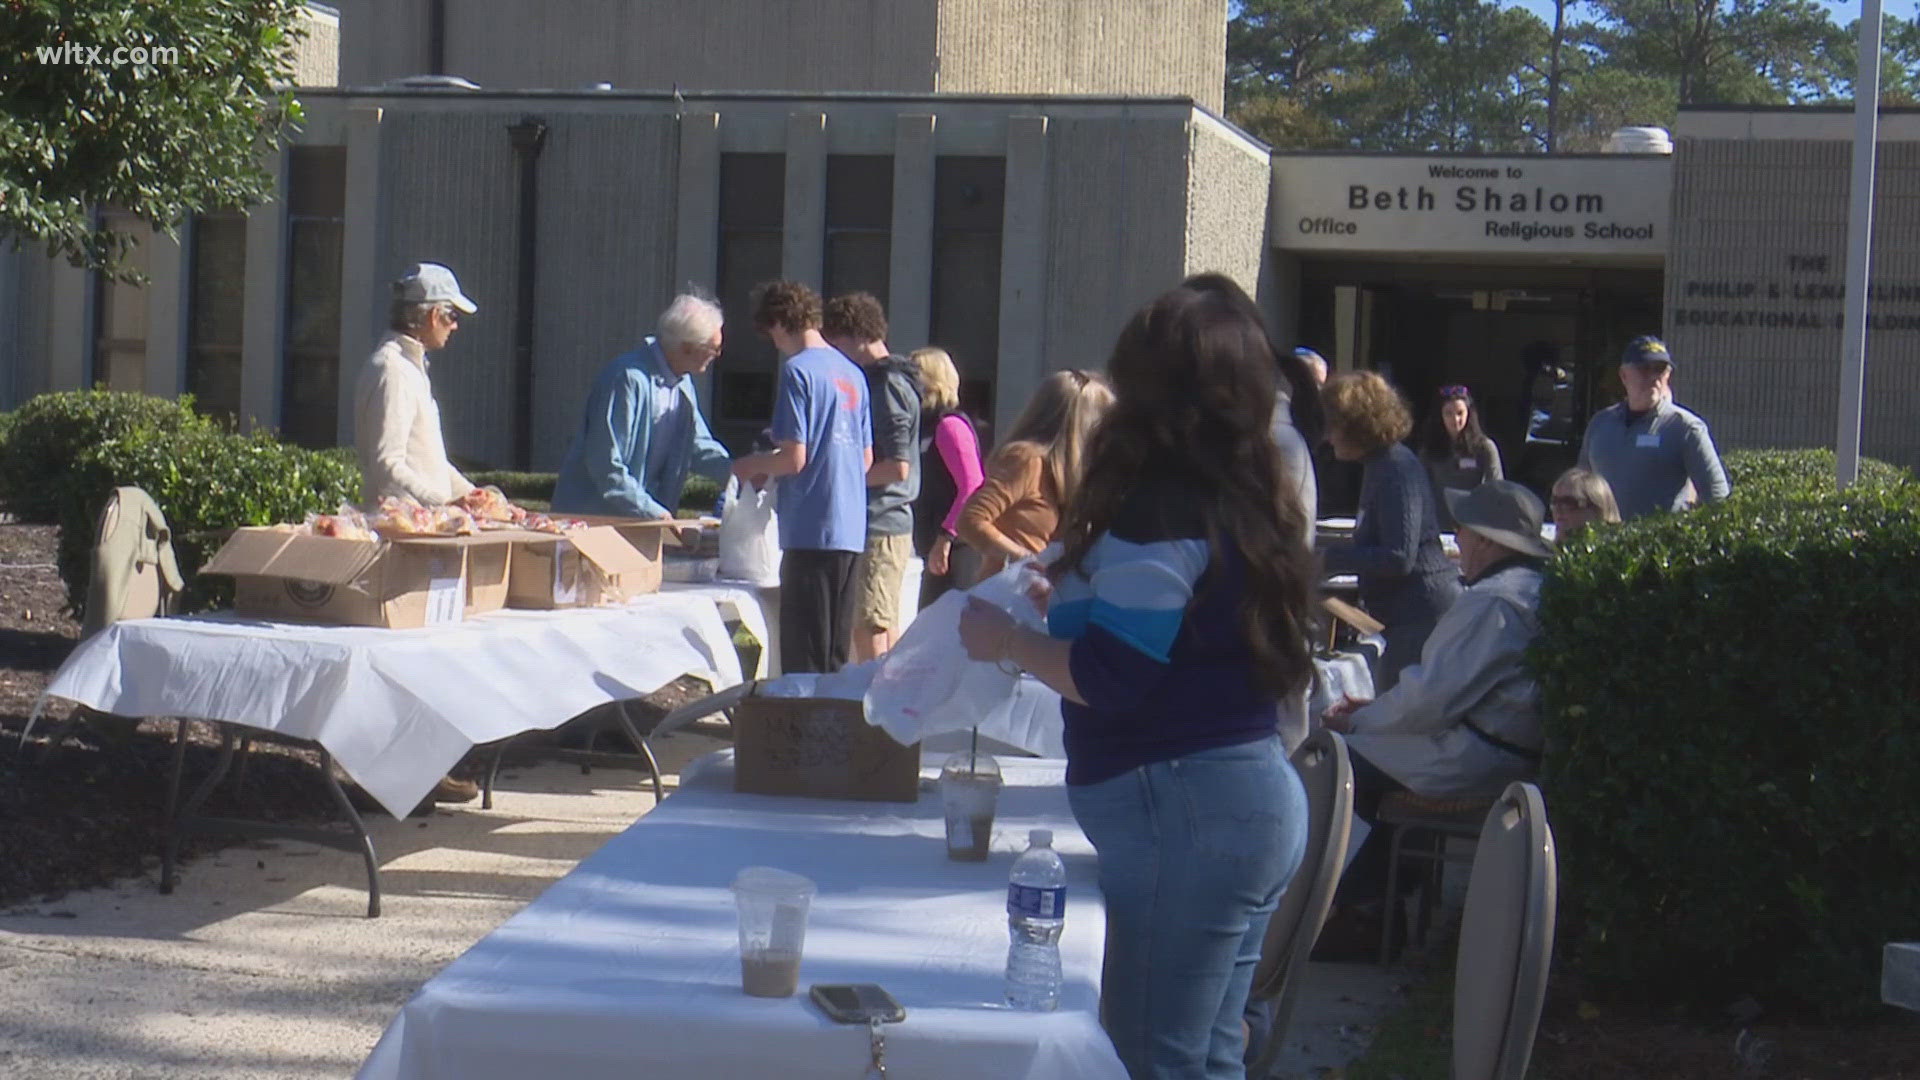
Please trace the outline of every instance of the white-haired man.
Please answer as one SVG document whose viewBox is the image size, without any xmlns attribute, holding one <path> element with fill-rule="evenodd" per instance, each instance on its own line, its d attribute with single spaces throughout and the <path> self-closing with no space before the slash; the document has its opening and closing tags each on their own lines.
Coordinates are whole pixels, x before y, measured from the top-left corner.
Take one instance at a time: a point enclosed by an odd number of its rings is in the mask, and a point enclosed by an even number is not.
<svg viewBox="0 0 1920 1080">
<path fill-rule="evenodd" d="M 728 450 L 713 437 L 699 409 L 691 376 L 703 373 L 722 350 L 723 313 L 715 302 L 693 294 L 678 295 L 657 320 L 656 336 L 646 338 L 640 348 L 613 359 L 599 374 L 587 401 L 584 416 L 559 471 L 553 499 L 554 511 L 654 519 L 671 519 L 689 471 L 719 482 L 728 477 L 730 462 Z"/>
</svg>

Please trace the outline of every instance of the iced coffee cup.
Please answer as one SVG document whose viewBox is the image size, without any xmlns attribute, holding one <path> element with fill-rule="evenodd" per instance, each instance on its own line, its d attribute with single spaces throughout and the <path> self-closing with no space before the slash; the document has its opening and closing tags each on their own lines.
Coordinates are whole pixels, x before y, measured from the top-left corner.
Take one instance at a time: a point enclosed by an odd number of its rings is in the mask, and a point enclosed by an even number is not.
<svg viewBox="0 0 1920 1080">
<path fill-rule="evenodd" d="M 793 995 L 797 988 L 808 912 L 816 887 L 813 881 L 799 875 L 768 867 L 753 867 L 741 869 L 732 885 L 738 912 L 740 953 L 743 991 L 751 996 L 780 998 Z"/>
<path fill-rule="evenodd" d="M 948 759 L 942 769 L 940 787 L 944 813 L 947 854 L 950 859 L 962 861 L 984 861 L 988 857 L 998 792 L 1003 781 L 998 763 L 989 755 L 962 750 Z"/>
</svg>

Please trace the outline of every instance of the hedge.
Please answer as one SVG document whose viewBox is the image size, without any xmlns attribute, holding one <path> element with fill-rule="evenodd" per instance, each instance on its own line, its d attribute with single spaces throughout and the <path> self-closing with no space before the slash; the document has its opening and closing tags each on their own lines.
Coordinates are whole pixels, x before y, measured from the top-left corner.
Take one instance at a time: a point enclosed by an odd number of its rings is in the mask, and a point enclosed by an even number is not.
<svg viewBox="0 0 1920 1080">
<path fill-rule="evenodd" d="M 1828 449 L 1787 449 L 1783 450 L 1738 450 L 1725 455 L 1724 462 L 1733 486 L 1731 497 L 1739 500 L 1763 501 L 1798 498 L 1817 493 L 1830 493 L 1836 490 L 1836 454 Z M 1915 479 L 1907 470 L 1876 459 L 1862 457 L 1860 461 L 1858 484 L 1877 488 L 1910 483 Z"/>
<path fill-rule="evenodd" d="M 70 469 L 84 450 L 135 432 L 214 434 L 223 429 L 214 421 L 195 411 L 190 396 L 168 399 L 137 393 L 90 390 L 43 394 L 30 399 L 12 414 L 4 442 L 0 442 L 0 498 L 20 520 L 44 524 L 57 524 Z"/>
<path fill-rule="evenodd" d="M 1840 494 L 1811 457 L 1731 454 L 1739 497 L 1683 515 L 1658 515 L 1596 531 L 1564 548 L 1551 565 L 1542 596 L 1542 633 L 1529 657 L 1543 686 L 1547 749 L 1542 779 L 1562 860 L 1562 955 L 1595 985 L 1645 1003 L 1713 1009 L 1747 996 L 1794 1012 L 1832 1017 L 1874 1009 L 1881 948 L 1887 941 L 1920 939 L 1920 877 L 1911 867 L 1920 846 L 1920 673 L 1911 641 L 1920 621 L 1920 490 L 1876 462 L 1868 482 Z"/>
<path fill-rule="evenodd" d="M 302 521 L 309 512 L 329 512 L 358 499 L 360 479 L 357 468 L 337 454 L 307 450 L 261 435 L 242 436 L 217 430 L 172 431 L 150 427 L 110 438 L 80 452 L 65 475 L 59 501 L 60 543 L 58 561 L 73 611 L 82 612 L 91 569 L 90 558 L 98 516 L 114 486 L 133 485 L 146 489 L 168 517 L 183 572 L 190 579 L 182 610 L 200 610 L 227 602 L 232 584 L 225 578 L 198 578 L 195 573 L 234 527 Z"/>
</svg>

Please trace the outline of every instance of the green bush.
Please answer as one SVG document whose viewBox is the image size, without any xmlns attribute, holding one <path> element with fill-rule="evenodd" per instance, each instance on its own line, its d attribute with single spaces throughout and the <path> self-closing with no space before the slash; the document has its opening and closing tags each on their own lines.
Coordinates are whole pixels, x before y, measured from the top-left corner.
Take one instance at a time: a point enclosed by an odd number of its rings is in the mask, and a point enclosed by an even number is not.
<svg viewBox="0 0 1920 1080">
<path fill-rule="evenodd" d="M 496 486 L 508 500 L 515 503 L 536 502 L 550 505 L 558 474 L 496 470 L 468 473 L 468 478 L 477 486 Z"/>
<path fill-rule="evenodd" d="M 689 476 L 684 486 L 677 509 L 682 510 L 697 511 L 702 514 L 709 513 L 717 504 L 724 485 L 700 475 L 694 474 Z"/>
<path fill-rule="evenodd" d="M 1724 455 L 1723 460 L 1733 486 L 1733 499 L 1764 502 L 1836 490 L 1836 454 L 1828 449 L 1791 449 L 1787 450 L 1737 450 Z M 1858 484 L 1877 488 L 1910 483 L 1915 479 L 1907 470 L 1876 459 L 1862 457 L 1860 461 Z"/>
<path fill-rule="evenodd" d="M 230 597 L 231 581 L 224 578 L 198 579 L 194 573 L 236 527 L 302 521 L 309 512 L 330 512 L 359 497 L 360 478 L 356 468 L 336 455 L 283 444 L 264 434 L 245 436 L 213 430 L 169 431 L 148 428 L 107 439 L 79 454 L 63 487 L 59 510 L 61 533 L 58 562 L 73 610 L 82 611 L 91 569 L 90 557 L 98 515 L 114 486 L 142 486 L 168 517 L 183 572 L 190 578 L 182 609 L 197 610 L 225 603 Z"/>
<path fill-rule="evenodd" d="M 1563 952 L 1588 979 L 1635 1000 L 1684 1007 L 1719 1007 L 1747 995 L 1797 1011 L 1834 1017 L 1874 1008 L 1882 945 L 1920 937 L 1920 878 L 1910 867 L 1920 844 L 1920 664 L 1912 663 L 1912 632 L 1920 622 L 1920 490 L 1875 469 L 1876 481 L 1839 493 L 1804 473 L 1806 458 L 1766 454 L 1732 459 L 1751 485 L 1773 487 L 1770 500 L 1748 495 L 1682 515 L 1658 515 L 1572 541 L 1554 560 L 1542 595 L 1542 633 L 1530 656 L 1542 685 L 1548 742 L 1543 781 L 1562 860 Z"/>
<path fill-rule="evenodd" d="M 58 523 L 69 471 L 84 450 L 136 432 L 212 434 L 221 430 L 215 422 L 193 410 L 191 396 L 170 399 L 135 393 L 90 390 L 42 394 L 26 402 L 15 413 L 5 442 L 0 445 L 0 497 L 21 520 L 46 524 Z"/>
</svg>

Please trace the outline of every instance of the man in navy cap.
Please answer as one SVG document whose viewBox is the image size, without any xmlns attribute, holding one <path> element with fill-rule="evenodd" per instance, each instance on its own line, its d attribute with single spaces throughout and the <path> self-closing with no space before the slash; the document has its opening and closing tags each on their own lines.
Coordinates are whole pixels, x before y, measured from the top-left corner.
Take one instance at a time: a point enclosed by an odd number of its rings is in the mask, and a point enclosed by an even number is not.
<svg viewBox="0 0 1920 1080">
<path fill-rule="evenodd" d="M 1587 427 L 1579 464 L 1599 474 L 1610 485 L 1624 521 L 1650 513 L 1683 510 L 1689 506 L 1689 484 L 1699 501 L 1717 501 L 1729 495 L 1730 483 L 1705 422 L 1694 413 L 1673 403 L 1669 382 L 1675 364 L 1665 344 L 1654 336 L 1641 336 L 1628 343 L 1618 368 L 1627 398 L 1595 414 Z"/>
</svg>

